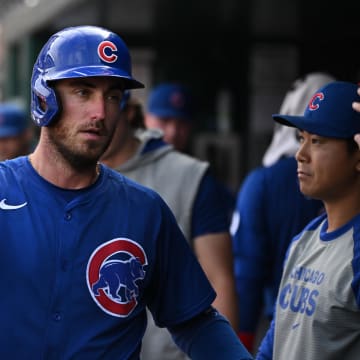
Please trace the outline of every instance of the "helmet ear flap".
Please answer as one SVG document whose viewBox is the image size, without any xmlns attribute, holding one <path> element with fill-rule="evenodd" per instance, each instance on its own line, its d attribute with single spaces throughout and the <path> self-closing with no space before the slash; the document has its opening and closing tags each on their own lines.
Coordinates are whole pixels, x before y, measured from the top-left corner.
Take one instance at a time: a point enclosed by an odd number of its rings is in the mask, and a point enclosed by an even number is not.
<svg viewBox="0 0 360 360">
<path fill-rule="evenodd" d="M 35 79 L 32 87 L 31 110 L 32 118 L 36 125 L 41 126 L 47 126 L 51 123 L 55 116 L 58 112 L 59 108 L 56 95 L 55 90 L 46 83 L 41 75 L 32 77 Z"/>
</svg>

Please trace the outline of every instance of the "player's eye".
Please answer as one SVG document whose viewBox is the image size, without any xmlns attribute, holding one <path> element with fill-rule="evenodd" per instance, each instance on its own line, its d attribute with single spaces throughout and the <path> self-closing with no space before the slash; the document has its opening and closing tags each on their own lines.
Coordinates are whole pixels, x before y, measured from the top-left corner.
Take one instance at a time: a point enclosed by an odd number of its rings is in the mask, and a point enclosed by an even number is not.
<svg viewBox="0 0 360 360">
<path fill-rule="evenodd" d="M 115 90 L 107 94 L 106 99 L 111 102 L 114 102 L 119 103 L 121 100 L 123 96 L 123 92 L 119 90 Z"/>
<path fill-rule="evenodd" d="M 296 133 L 296 139 L 297 139 L 299 143 L 303 143 L 304 139 L 304 135 L 303 137 L 302 132 L 298 131 Z"/>
<path fill-rule="evenodd" d="M 317 136 L 312 136 L 311 139 L 311 143 L 314 144 L 319 144 L 321 142 L 321 138 Z"/>
<path fill-rule="evenodd" d="M 80 95 L 78 96 L 84 97 L 89 96 L 90 92 L 89 89 L 83 88 L 79 88 L 75 89 L 75 94 Z"/>
</svg>

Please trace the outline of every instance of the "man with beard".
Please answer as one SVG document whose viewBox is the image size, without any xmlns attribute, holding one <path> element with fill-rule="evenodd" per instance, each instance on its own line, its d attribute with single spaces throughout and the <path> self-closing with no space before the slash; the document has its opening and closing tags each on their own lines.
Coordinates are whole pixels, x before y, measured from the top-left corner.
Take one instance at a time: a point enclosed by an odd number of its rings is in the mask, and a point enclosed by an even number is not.
<svg viewBox="0 0 360 360">
<path fill-rule="evenodd" d="M 125 44 L 118 35 L 106 29 L 93 26 L 78 26 L 64 29 L 53 35 L 43 47 L 34 65 L 31 83 L 31 112 L 34 122 L 41 127 L 39 142 L 32 154 L 0 163 L 0 227 L 2 235 L 0 250 L 0 277 L 4 293 L 0 301 L 2 310 L 0 358 L 26 359 L 30 357 L 40 359 L 139 359 L 142 338 L 146 325 L 146 307 L 148 307 L 159 325 L 168 328 L 177 344 L 193 359 L 251 359 L 227 321 L 211 305 L 215 297 L 215 293 L 185 239 L 168 207 L 158 194 L 128 179 L 98 162 L 110 142 L 118 120 L 124 90 L 144 87 L 131 76 L 130 54 Z"/>
</svg>

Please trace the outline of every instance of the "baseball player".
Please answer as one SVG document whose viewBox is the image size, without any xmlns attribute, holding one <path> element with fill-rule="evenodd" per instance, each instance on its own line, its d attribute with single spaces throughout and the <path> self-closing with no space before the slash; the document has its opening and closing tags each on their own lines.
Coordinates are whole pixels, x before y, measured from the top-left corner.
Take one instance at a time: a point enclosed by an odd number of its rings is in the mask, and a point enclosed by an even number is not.
<svg viewBox="0 0 360 360">
<path fill-rule="evenodd" d="M 323 205 L 321 201 L 307 198 L 300 191 L 297 178 L 295 154 L 299 146 L 296 129 L 281 125 L 276 123 L 272 140 L 263 157 L 263 165 L 254 169 L 246 176 L 238 193 L 236 210 L 233 217 L 232 227 L 236 284 L 238 294 L 240 314 L 239 323 L 239 332 L 240 338 L 249 351 L 257 351 L 256 340 L 263 337 L 273 317 L 274 307 L 282 272 L 284 257 L 292 237 L 302 230 L 309 221 L 319 215 L 323 210 Z M 290 115 L 302 115 L 312 95 L 318 88 L 336 79 L 327 74 L 315 72 L 295 80 L 284 98 L 279 113 Z"/>
<path fill-rule="evenodd" d="M 0 161 L 14 158 L 18 156 L 28 154 L 31 148 L 32 132 L 28 119 L 24 111 L 18 106 L 12 103 L 0 103 Z"/>
<path fill-rule="evenodd" d="M 300 147 L 296 154 L 298 178 L 301 192 L 310 197 L 323 200 L 326 212 L 313 220 L 294 238 L 288 250 L 278 294 L 274 320 L 260 347 L 257 359 L 296 360 L 327 360 L 332 359 L 355 360 L 359 359 L 360 349 L 360 213 L 360 152 L 353 138 L 355 134 L 360 132 L 360 114 L 352 110 L 352 102 L 360 100 L 356 84 L 338 81 L 326 85 L 315 92 L 303 116 L 273 115 L 276 122 L 299 129 Z"/>
<path fill-rule="evenodd" d="M 155 192 L 128 179 L 98 162 L 110 141 L 118 119 L 124 90 L 144 86 L 132 77 L 129 51 L 120 37 L 109 30 L 93 26 L 78 26 L 64 29 L 51 36 L 40 52 L 33 68 L 31 83 L 31 112 L 34 122 L 41 127 L 39 142 L 32 154 L 0 163 L 0 228 L 2 233 L 0 270 L 3 293 L 0 302 L 2 308 L 0 357 L 5 359 L 139 359 L 142 338 L 146 325 L 146 306 L 150 309 L 158 324 L 168 328 L 177 344 L 193 359 L 251 359 L 227 321 L 211 307 L 215 294 L 199 264 L 193 255 L 167 205 Z"/>
</svg>

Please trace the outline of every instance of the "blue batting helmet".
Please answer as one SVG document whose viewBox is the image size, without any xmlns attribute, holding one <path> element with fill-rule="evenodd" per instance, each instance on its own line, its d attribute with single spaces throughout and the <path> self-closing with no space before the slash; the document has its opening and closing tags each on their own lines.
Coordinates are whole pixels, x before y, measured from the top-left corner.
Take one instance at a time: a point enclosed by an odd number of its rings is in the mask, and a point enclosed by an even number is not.
<svg viewBox="0 0 360 360">
<path fill-rule="evenodd" d="M 31 112 L 32 118 L 37 125 L 42 126 L 48 126 L 52 121 L 58 112 L 60 107 L 57 100 L 55 92 L 49 82 L 62 79 L 101 76 L 107 76 L 121 78 L 124 82 L 124 89 L 144 88 L 143 84 L 133 78 L 131 72 L 131 60 L 129 51 L 123 40 L 116 34 L 106 29 L 95 26 L 77 26 L 63 29 L 50 37 L 46 44 L 42 48 L 34 65 L 31 82 Z M 46 103 L 45 109 L 41 105 L 41 101 Z"/>
</svg>

